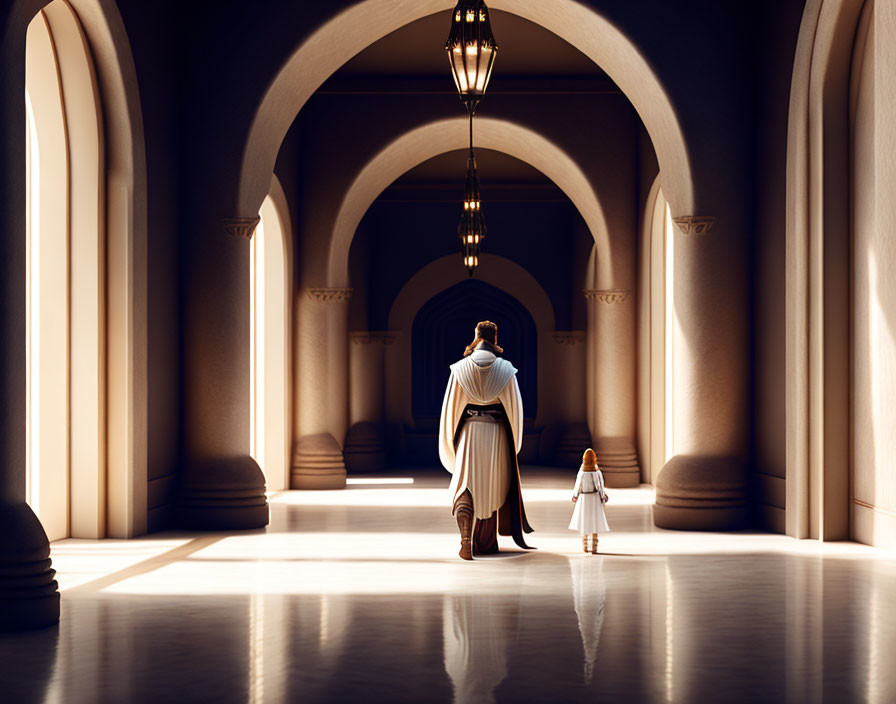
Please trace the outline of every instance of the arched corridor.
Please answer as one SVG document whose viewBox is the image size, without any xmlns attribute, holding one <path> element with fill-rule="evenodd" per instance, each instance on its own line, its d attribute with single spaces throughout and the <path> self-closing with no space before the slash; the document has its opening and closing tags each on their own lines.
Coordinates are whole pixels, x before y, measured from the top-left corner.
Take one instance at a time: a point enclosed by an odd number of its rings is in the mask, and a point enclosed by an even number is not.
<svg viewBox="0 0 896 704">
<path fill-rule="evenodd" d="M 896 542 L 891 403 L 894 360 L 890 148 L 896 11 L 882 0 L 807 0 L 750 3 L 554 0 L 340 0 L 334 3 L 11 0 L 0 11 L 0 339 L 0 679 L 17 700 L 137 701 L 176 698 L 279 702 L 294 699 L 432 700 L 891 701 L 896 690 L 884 656 L 896 635 L 888 600 Z M 476 56 L 493 72 L 453 82 L 451 66 Z M 581 524 L 584 506 L 593 509 L 601 546 Z M 587 480 L 586 447 L 601 473 Z"/>
</svg>

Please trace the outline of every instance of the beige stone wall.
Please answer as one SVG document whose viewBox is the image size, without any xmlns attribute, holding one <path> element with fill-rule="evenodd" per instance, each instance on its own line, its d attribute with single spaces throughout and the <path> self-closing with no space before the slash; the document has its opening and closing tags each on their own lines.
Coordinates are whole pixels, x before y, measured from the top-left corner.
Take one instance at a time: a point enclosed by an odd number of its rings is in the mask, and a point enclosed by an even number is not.
<svg viewBox="0 0 896 704">
<path fill-rule="evenodd" d="M 788 121 L 787 114 L 791 91 L 791 72 L 782 70 L 783 65 L 792 69 L 803 8 L 801 3 L 767 3 L 762 6 L 763 18 L 758 24 L 761 33 L 757 85 L 764 99 L 757 107 L 756 156 L 754 280 L 754 335 L 753 346 L 754 372 L 753 399 L 755 408 L 753 442 L 755 456 L 754 495 L 758 525 L 780 533 L 785 531 L 786 424 L 785 401 L 785 274 L 786 208 L 785 159 Z"/>
<path fill-rule="evenodd" d="M 896 279 L 892 274 L 896 253 L 896 163 L 892 157 L 896 148 L 896 5 L 890 2 L 867 2 L 860 25 L 853 65 L 852 93 L 853 99 L 853 270 L 852 427 L 853 443 L 852 460 L 851 533 L 859 541 L 891 548 L 896 546 L 896 445 L 896 405 L 892 402 L 896 395 Z"/>
</svg>

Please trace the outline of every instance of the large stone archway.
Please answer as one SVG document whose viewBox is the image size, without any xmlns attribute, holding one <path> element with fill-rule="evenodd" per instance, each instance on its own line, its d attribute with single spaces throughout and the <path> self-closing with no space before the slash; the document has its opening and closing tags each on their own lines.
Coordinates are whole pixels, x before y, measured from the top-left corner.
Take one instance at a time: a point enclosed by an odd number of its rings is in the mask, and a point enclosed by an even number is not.
<svg viewBox="0 0 896 704">
<path fill-rule="evenodd" d="M 327 220 L 328 238 L 322 241 L 311 233 L 304 249 L 303 270 L 310 272 L 325 272 L 326 286 L 302 284 L 298 299 L 297 368 L 303 371 L 297 375 L 297 440 L 292 469 L 293 486 L 309 486 L 310 476 L 314 484 L 339 485 L 344 475 L 341 446 L 349 425 L 346 345 L 348 300 L 351 294 L 348 276 L 349 250 L 362 216 L 385 188 L 403 173 L 434 156 L 467 146 L 469 124 L 462 118 L 435 121 L 412 130 L 386 145 L 359 167 L 340 202 L 339 210 Z M 544 136 L 511 121 L 489 118 L 476 120 L 477 145 L 516 157 L 541 171 L 566 193 L 583 218 L 595 241 L 595 278 L 588 294 L 596 338 L 614 341 L 599 363 L 601 373 L 592 377 L 593 384 L 601 383 L 601 392 L 589 388 L 587 395 L 592 405 L 590 435 L 602 458 L 618 480 L 610 483 L 637 483 L 638 465 L 634 446 L 635 424 L 635 330 L 634 261 L 635 243 L 620 235 L 612 240 L 596 189 L 575 160 Z"/>
<path fill-rule="evenodd" d="M 355 233 L 363 215 L 387 186 L 404 173 L 428 159 L 450 151 L 465 148 L 468 142 L 468 121 L 464 118 L 453 118 L 434 122 L 412 130 L 387 145 L 360 169 L 344 196 L 334 219 L 326 252 L 314 266 L 327 272 L 327 286 L 338 288 L 348 285 L 348 255 Z M 593 185 L 573 158 L 552 142 L 534 131 L 510 121 L 491 118 L 476 119 L 476 145 L 481 148 L 491 149 L 515 157 L 539 170 L 568 196 L 587 224 L 594 240 L 597 251 L 598 286 L 612 288 L 629 284 L 619 282 L 613 265 L 616 259 L 602 206 Z"/>
<path fill-rule="evenodd" d="M 350 387 L 351 427 L 346 445 L 346 462 L 352 470 L 384 469 L 384 428 L 389 427 L 392 445 L 422 456 L 428 454 L 417 445 L 426 441 L 426 429 L 417 428 L 412 407 L 412 371 L 407 355 L 412 352 L 412 327 L 418 313 L 427 302 L 467 280 L 466 272 L 457 267 L 457 255 L 447 255 L 430 262 L 407 281 L 392 302 L 388 317 L 388 331 L 353 331 L 350 335 Z M 585 364 L 585 330 L 556 330 L 553 304 L 539 282 L 522 266 L 504 257 L 482 253 L 477 278 L 518 300 L 534 320 L 537 336 L 537 409 L 524 442 L 523 455 L 526 462 L 553 460 L 562 442 L 575 440 L 576 452 L 581 453 L 580 445 L 590 442 L 583 432 L 586 415 L 586 391 L 582 384 Z M 379 457 L 375 465 L 372 461 L 374 453 Z M 509 349 L 510 361 L 516 360 Z"/>
<path fill-rule="evenodd" d="M 451 9 L 455 3 L 442 0 L 364 0 L 336 15 L 303 42 L 281 67 L 256 110 L 244 147 L 235 214 L 249 221 L 253 220 L 263 199 L 280 147 L 290 126 L 307 100 L 326 79 L 353 56 L 374 42 L 402 26 L 433 13 Z M 664 87 L 637 47 L 622 31 L 593 9 L 572 0 L 494 0 L 490 7 L 513 13 L 538 24 L 561 37 L 591 59 L 607 73 L 629 98 L 646 126 L 655 147 L 664 179 L 664 188 L 675 213 L 691 213 L 694 205 L 694 188 L 686 142 L 673 105 Z"/>
<path fill-rule="evenodd" d="M 656 151 L 666 195 L 680 230 L 675 234 L 676 309 L 686 353 L 676 357 L 675 373 L 683 390 L 675 399 L 677 457 L 672 458 L 658 481 L 658 510 L 654 517 L 663 527 L 723 527 L 733 525 L 732 515 L 745 516 L 749 417 L 749 345 L 748 276 L 743 266 L 747 237 L 746 200 L 739 175 L 719 180 L 717 164 L 703 163 L 698 189 L 692 158 L 699 154 L 706 162 L 741 153 L 732 141 L 707 143 L 688 140 L 684 124 L 698 131 L 713 122 L 704 108 L 705 96 L 691 102 L 691 94 L 677 93 L 678 103 L 652 63 L 645 59 L 648 50 L 605 16 L 573 0 L 522 0 L 513 4 L 499 0 L 492 6 L 522 16 L 557 34 L 598 64 L 618 85 L 641 117 Z M 450 7 L 450 3 L 364 0 L 324 20 L 273 72 L 247 126 L 238 179 L 229 173 L 222 176 L 222 196 L 235 218 L 227 221 L 229 232 L 250 235 L 280 143 L 309 96 L 351 56 L 408 22 Z M 327 286 L 329 270 L 314 269 L 310 279 L 303 270 L 298 316 L 309 323 L 298 332 L 298 354 L 310 360 L 326 358 L 329 369 L 303 398 L 327 410 L 314 421 L 315 427 L 302 428 L 331 459 L 316 458 L 311 464 L 339 471 L 339 438 L 346 426 L 344 340 L 346 314 L 339 308 L 352 294 L 347 286 Z M 201 440 L 207 436 L 232 449 L 234 433 L 220 439 L 219 428 L 239 426 L 239 412 L 189 413 L 197 427 L 190 432 L 191 464 L 229 465 L 228 451 L 206 451 Z M 213 406 L 221 394 L 220 377 L 232 355 L 215 349 L 215 366 L 190 361 L 197 374 L 191 407 Z M 634 301 L 618 290 L 594 289 L 591 293 L 607 325 L 602 334 L 626 324 L 607 321 L 634 318 L 621 312 Z M 224 319 L 213 311 L 196 316 L 211 321 L 209 334 L 220 337 L 242 329 L 241 316 Z M 613 352 L 620 359 L 633 359 L 634 324 Z M 238 400 L 243 394 L 235 378 L 227 397 Z M 221 266 L 236 268 L 237 262 L 221 251 Z M 313 339 L 328 340 L 312 349 L 303 347 Z M 331 232 L 325 228 L 313 236 L 331 240 Z M 238 311 L 240 285 L 230 295 Z M 329 306 L 329 313 L 313 312 L 320 305 Z M 726 111 L 724 119 L 737 120 L 734 112 Z M 618 436 L 634 435 L 620 429 Z"/>
</svg>

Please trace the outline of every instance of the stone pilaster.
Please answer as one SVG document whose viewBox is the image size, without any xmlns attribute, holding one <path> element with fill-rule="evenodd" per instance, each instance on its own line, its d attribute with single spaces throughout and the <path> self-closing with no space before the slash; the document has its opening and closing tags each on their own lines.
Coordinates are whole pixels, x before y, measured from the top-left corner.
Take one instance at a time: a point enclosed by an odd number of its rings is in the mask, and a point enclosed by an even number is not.
<svg viewBox="0 0 896 704">
<path fill-rule="evenodd" d="M 544 432 L 557 433 L 558 439 L 552 455 L 549 459 L 558 465 L 575 470 L 579 465 L 583 451 L 592 445 L 590 430 L 584 421 L 586 417 L 586 391 L 583 377 L 586 367 L 586 348 L 587 332 L 583 330 L 558 330 L 553 333 L 554 348 L 552 352 L 551 384 L 556 388 L 557 409 L 554 414 L 556 426 L 548 426 Z"/>
<path fill-rule="evenodd" d="M 628 289 L 614 288 L 610 289 L 590 289 L 583 291 L 588 303 L 589 339 L 587 382 L 589 386 L 589 423 L 599 464 L 609 487 L 632 487 L 640 484 L 640 471 L 634 442 L 636 385 L 635 312 L 634 298 Z"/>
<path fill-rule="evenodd" d="M 348 416 L 349 339 L 347 326 L 348 306 L 353 290 L 344 288 L 307 288 L 299 292 L 297 311 L 298 320 L 296 377 L 297 383 L 297 439 L 292 458 L 290 486 L 295 489 L 332 489 L 345 487 L 346 474 L 342 443 L 346 436 Z"/>
<path fill-rule="evenodd" d="M 385 441 L 383 424 L 384 386 L 385 373 L 384 364 L 385 347 L 394 344 L 397 334 L 387 331 L 361 331 L 351 333 L 350 360 L 350 400 L 349 409 L 350 425 L 344 449 L 347 472 L 375 472 L 384 470 L 386 466 Z"/>
<path fill-rule="evenodd" d="M 674 233 L 674 320 L 672 344 L 673 371 L 673 455 L 657 476 L 654 521 L 659 528 L 720 530 L 741 527 L 747 519 L 747 473 L 745 459 L 748 421 L 747 380 L 749 374 L 747 283 L 743 243 L 732 237 L 720 239 L 712 229 L 716 218 L 701 216 L 674 217 L 680 231 Z"/>
</svg>

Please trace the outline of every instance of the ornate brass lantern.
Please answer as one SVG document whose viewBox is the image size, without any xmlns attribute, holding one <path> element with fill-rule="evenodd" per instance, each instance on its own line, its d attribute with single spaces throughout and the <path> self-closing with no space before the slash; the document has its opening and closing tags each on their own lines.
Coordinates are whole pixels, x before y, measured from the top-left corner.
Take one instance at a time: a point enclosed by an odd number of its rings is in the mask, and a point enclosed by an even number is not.
<svg viewBox="0 0 896 704">
<path fill-rule="evenodd" d="M 485 94 L 498 48 L 491 30 L 487 6 L 483 0 L 460 0 L 453 11 L 452 24 L 446 47 L 454 80 L 461 99 L 470 113 L 474 113 L 480 99 Z"/>
</svg>

